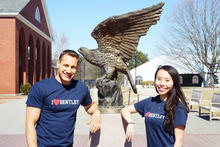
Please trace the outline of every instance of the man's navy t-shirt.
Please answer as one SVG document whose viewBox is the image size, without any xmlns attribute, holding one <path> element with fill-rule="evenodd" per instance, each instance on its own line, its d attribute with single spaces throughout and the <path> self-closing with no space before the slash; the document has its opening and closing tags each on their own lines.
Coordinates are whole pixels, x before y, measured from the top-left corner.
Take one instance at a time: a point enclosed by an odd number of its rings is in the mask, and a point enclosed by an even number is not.
<svg viewBox="0 0 220 147">
<path fill-rule="evenodd" d="M 76 112 L 80 105 L 87 106 L 91 104 L 92 100 L 89 91 L 87 87 L 84 83 L 80 81 L 72 80 L 71 85 L 65 86 L 60 83 L 53 76 L 52 78 L 46 79 L 36 83 L 32 88 L 30 92 L 26 103 L 28 106 L 32 106 L 41 109 L 41 114 L 36 127 L 37 135 L 38 147 L 43 146 L 41 147 L 54 146 L 65 147 L 73 144 L 73 135 L 75 126 L 76 118 Z"/>
<path fill-rule="evenodd" d="M 147 137 L 147 141 L 148 147 L 170 147 L 174 146 L 175 138 L 173 134 L 174 130 L 172 130 L 172 133 L 167 133 L 169 132 L 165 131 L 164 125 L 165 119 L 165 113 L 164 109 L 165 101 L 160 100 L 160 96 L 158 94 L 158 96 L 145 99 L 135 104 L 134 105 L 137 112 L 143 117 L 145 117 L 145 124 Z M 188 116 L 185 108 L 181 102 L 179 102 L 179 104 L 175 107 L 174 126 L 185 126 L 186 124 L 187 116 Z"/>
</svg>

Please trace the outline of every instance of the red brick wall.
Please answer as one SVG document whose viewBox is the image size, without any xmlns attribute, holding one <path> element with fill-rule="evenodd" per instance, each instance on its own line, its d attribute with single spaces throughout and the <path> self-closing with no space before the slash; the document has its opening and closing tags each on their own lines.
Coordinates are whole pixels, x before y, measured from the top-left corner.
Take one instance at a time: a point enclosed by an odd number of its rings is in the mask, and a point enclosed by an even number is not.
<svg viewBox="0 0 220 147">
<path fill-rule="evenodd" d="M 41 2 L 41 0 L 31 0 L 24 8 L 24 9 L 19 13 L 23 16 L 33 24 L 50 37 L 49 31 L 48 28 L 46 21 L 45 15 L 43 9 Z M 40 12 L 40 16 L 41 22 L 40 24 L 35 18 L 35 11 L 38 6 Z"/>
<path fill-rule="evenodd" d="M 25 37 L 25 43 L 27 48 L 30 34 L 32 33 L 34 46 L 36 46 L 37 39 L 39 39 L 41 48 L 42 48 L 44 42 L 47 50 L 48 46 L 51 48 L 51 43 L 36 32 L 34 31 L 30 28 L 25 25 L 20 21 L 15 18 L 1 18 L 0 21 L 0 52 L 0 65 L 1 69 L 0 74 L 0 94 L 14 94 L 19 93 L 19 33 L 22 28 L 23 28 Z M 50 57 L 47 58 L 51 59 Z M 50 65 L 49 70 L 51 67 Z"/>
<path fill-rule="evenodd" d="M 15 40 L 15 31 L 16 33 L 15 26 L 15 22 L 16 22 L 15 18 L 1 18 L 0 21 L 0 52 L 0 65 L 1 69 L 0 74 L 0 93 L 10 94 L 16 91 L 16 81 L 15 77 L 16 77 L 15 73 L 16 73 L 15 69 L 16 65 L 16 58 L 15 45 L 16 47 Z"/>
<path fill-rule="evenodd" d="M 42 51 L 43 46 L 43 42 L 45 45 L 47 50 L 48 47 L 48 45 L 51 50 L 51 42 L 50 42 L 44 38 L 36 32 L 34 31 L 30 28 L 22 23 L 21 21 L 17 20 L 16 23 L 16 49 L 17 55 L 19 55 L 19 33 L 22 28 L 24 30 L 25 38 L 26 39 L 25 42 L 26 46 L 28 46 L 29 38 L 31 34 L 33 38 L 33 43 L 36 48 L 37 42 L 38 38 L 40 42 L 40 47 Z M 19 64 L 16 64 L 16 78 L 17 80 L 16 85 L 17 83 L 16 87 L 17 87 L 16 93 L 20 92 L 19 91 Z M 16 62 L 19 63 L 19 57 L 20 56 L 16 56 Z M 49 56 L 47 59 L 51 59 Z M 51 64 L 50 67 L 47 68 L 49 69 L 51 68 Z"/>
<path fill-rule="evenodd" d="M 45 48 L 51 50 L 51 42 L 47 40 L 36 32 L 24 24 L 19 20 L 15 18 L 0 18 L 0 65 L 1 69 L 0 74 L 0 94 L 14 94 L 19 93 L 19 33 L 22 28 L 24 30 L 25 42 L 25 48 L 27 49 L 28 44 L 30 35 L 32 35 L 33 39 L 34 48 L 35 48 L 37 44 L 37 40 L 39 40 L 41 49 L 43 48 L 43 44 L 45 44 Z M 31 0 L 24 8 L 20 13 L 23 16 L 43 32 L 49 36 L 49 32 L 42 6 L 41 1 L 42 0 Z M 40 13 L 41 23 L 40 23 L 36 20 L 35 19 L 35 11 L 37 6 L 38 6 Z M 49 72 L 44 74 L 52 75 L 51 74 L 51 67 L 50 63 L 52 62 L 50 61 L 46 61 L 49 65 L 47 69 Z M 47 59 L 51 60 L 51 55 L 52 54 L 48 55 L 47 54 Z M 26 80 L 22 80 L 26 82 L 28 82 L 28 77 L 22 77 Z M 37 65 L 34 65 L 34 69 L 35 67 Z M 46 78 L 48 77 L 47 75 Z"/>
</svg>

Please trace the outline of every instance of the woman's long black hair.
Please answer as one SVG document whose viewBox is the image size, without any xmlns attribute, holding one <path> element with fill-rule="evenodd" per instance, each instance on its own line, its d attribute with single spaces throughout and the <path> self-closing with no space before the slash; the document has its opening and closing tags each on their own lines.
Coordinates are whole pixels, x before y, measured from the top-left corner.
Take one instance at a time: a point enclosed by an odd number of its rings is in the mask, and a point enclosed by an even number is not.
<svg viewBox="0 0 220 147">
<path fill-rule="evenodd" d="M 168 72 L 171 77 L 173 81 L 173 87 L 168 93 L 168 94 L 164 108 L 165 112 L 165 125 L 164 123 L 165 130 L 171 133 L 172 128 L 174 127 L 173 125 L 175 112 L 174 111 L 175 107 L 177 106 L 179 101 L 182 102 L 182 103 L 185 108 L 187 112 L 189 112 L 189 108 L 186 102 L 186 99 L 183 92 L 182 92 L 180 84 L 180 77 L 178 72 L 174 67 L 167 65 L 163 65 L 165 66 L 159 66 L 157 70 L 156 71 L 155 76 L 155 80 L 156 82 L 156 77 L 159 70 L 162 69 Z M 156 85 L 155 88 L 157 92 L 158 92 L 156 88 Z"/>
</svg>

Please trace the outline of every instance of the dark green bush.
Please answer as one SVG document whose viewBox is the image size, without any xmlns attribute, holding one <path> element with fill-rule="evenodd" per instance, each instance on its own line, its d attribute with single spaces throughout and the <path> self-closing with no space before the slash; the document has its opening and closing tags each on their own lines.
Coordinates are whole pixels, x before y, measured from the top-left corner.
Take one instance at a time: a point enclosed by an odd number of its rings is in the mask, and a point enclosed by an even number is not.
<svg viewBox="0 0 220 147">
<path fill-rule="evenodd" d="M 29 93 L 31 88 L 31 84 L 29 83 L 24 83 L 26 84 L 21 84 L 20 89 L 20 93 L 21 91 L 22 95 L 28 95 L 28 93 Z"/>
</svg>

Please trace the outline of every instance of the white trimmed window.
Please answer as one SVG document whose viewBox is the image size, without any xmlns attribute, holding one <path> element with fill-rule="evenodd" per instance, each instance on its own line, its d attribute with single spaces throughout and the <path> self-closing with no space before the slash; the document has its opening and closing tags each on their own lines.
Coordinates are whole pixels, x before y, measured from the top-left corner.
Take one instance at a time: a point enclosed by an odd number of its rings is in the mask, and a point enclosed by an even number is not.
<svg viewBox="0 0 220 147">
<path fill-rule="evenodd" d="M 178 77 L 180 78 L 180 84 L 183 84 L 183 77 L 182 76 Z"/>
<path fill-rule="evenodd" d="M 199 82 L 199 77 L 196 75 L 195 74 L 192 78 L 192 83 L 194 84 L 198 84 Z"/>
<path fill-rule="evenodd" d="M 41 22 L 40 19 L 40 12 L 38 6 L 35 11 L 35 19 L 40 23 Z"/>
</svg>

